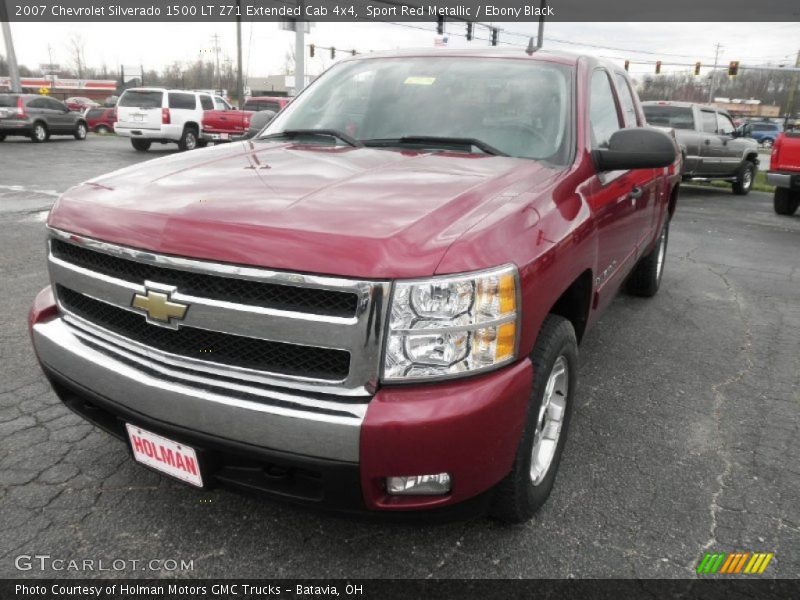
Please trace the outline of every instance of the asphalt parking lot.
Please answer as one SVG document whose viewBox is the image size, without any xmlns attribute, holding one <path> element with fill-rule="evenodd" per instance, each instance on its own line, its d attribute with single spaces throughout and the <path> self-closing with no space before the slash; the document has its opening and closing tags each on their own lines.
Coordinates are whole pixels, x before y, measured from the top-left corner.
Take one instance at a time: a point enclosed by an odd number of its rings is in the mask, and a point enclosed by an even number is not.
<svg viewBox="0 0 800 600">
<path fill-rule="evenodd" d="M 499 577 L 691 577 L 705 551 L 775 552 L 766 576 L 797 577 L 800 571 L 800 217 L 780 217 L 773 213 L 771 195 L 755 192 L 744 198 L 719 189 L 684 186 L 672 227 L 665 275 L 660 293 L 652 301 L 620 295 L 581 347 L 580 394 L 556 487 L 546 507 L 527 525 L 509 527 L 484 518 L 439 525 L 381 522 L 329 514 L 215 490 L 201 493 L 133 465 L 122 445 L 62 407 L 37 368 L 26 330 L 26 314 L 32 298 L 46 283 L 44 215 L 60 191 L 91 176 L 174 151 L 170 145 L 147 154 L 135 153 L 124 139 L 92 136 L 84 143 L 65 138 L 41 145 L 11 138 L 0 145 L 0 340 L 0 532 L 0 576 L 85 576 L 93 573 L 15 570 L 15 556 L 45 554 L 64 559 L 193 560 L 193 571 L 109 571 L 94 575 L 136 577 Z"/>
</svg>

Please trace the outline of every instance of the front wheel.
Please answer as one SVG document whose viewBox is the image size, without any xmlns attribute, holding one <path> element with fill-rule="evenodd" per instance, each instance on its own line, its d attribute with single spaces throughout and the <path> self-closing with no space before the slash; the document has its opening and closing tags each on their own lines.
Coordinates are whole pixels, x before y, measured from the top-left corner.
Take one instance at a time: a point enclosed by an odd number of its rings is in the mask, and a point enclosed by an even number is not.
<svg viewBox="0 0 800 600">
<path fill-rule="evenodd" d="M 101 125 L 96 128 L 96 133 L 102 135 L 106 135 L 110 133 L 110 129 L 106 126 L 105 125 Z"/>
<path fill-rule="evenodd" d="M 787 188 L 779 187 L 775 189 L 774 196 L 774 212 L 780 215 L 789 216 L 794 214 L 800 205 L 800 191 L 793 191 Z"/>
<path fill-rule="evenodd" d="M 87 127 L 85 123 L 79 122 L 76 126 L 76 128 L 73 134 L 76 140 L 85 140 L 87 136 Z"/>
<path fill-rule="evenodd" d="M 134 138 L 130 140 L 133 147 L 136 151 L 142 152 L 146 152 L 150 148 L 151 144 L 151 140 L 137 139 Z"/>
<path fill-rule="evenodd" d="M 669 220 L 666 219 L 655 246 L 648 255 L 641 258 L 628 279 L 626 287 L 628 292 L 634 295 L 645 297 L 652 297 L 657 293 L 663 276 L 669 233 Z"/>
<path fill-rule="evenodd" d="M 567 319 L 554 315 L 548 315 L 544 321 L 531 356 L 533 367 L 533 381 L 526 422 L 511 472 L 495 489 L 491 514 L 498 519 L 511 523 L 519 523 L 529 520 L 545 502 L 551 493 L 565 443 L 571 414 L 576 394 L 578 360 L 576 335 L 572 325 Z"/>
<path fill-rule="evenodd" d="M 733 193 L 737 195 L 746 195 L 750 192 L 755 176 L 755 165 L 749 160 L 743 163 L 739 168 L 737 172 L 736 179 L 733 185 Z"/>
</svg>

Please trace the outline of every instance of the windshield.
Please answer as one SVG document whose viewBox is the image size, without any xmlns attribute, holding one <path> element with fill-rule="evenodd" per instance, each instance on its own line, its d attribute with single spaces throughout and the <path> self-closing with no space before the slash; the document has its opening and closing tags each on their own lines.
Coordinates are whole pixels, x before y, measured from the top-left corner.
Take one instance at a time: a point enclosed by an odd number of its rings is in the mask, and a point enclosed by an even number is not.
<svg viewBox="0 0 800 600">
<path fill-rule="evenodd" d="M 264 135 L 274 135 L 284 131 L 318 129 L 339 131 L 367 145 L 378 141 L 397 140 L 396 146 L 403 146 L 402 138 L 437 138 L 477 140 L 510 156 L 546 160 L 563 165 L 570 156 L 568 137 L 571 116 L 571 69 L 560 65 L 522 60 L 427 56 L 418 58 L 367 59 L 340 64 L 327 72 L 310 88 L 290 104 L 264 131 Z M 429 139 L 423 144 L 417 141 L 416 146 L 438 147 Z"/>
<path fill-rule="evenodd" d="M 677 129 L 686 129 L 690 130 L 694 129 L 694 121 L 693 112 L 691 107 L 681 107 L 662 105 L 644 105 L 643 110 L 648 124 L 658 126 L 669 127 Z"/>
<path fill-rule="evenodd" d="M 162 91 L 132 91 L 130 90 L 125 92 L 119 100 L 119 107 L 161 108 L 163 95 Z"/>
</svg>

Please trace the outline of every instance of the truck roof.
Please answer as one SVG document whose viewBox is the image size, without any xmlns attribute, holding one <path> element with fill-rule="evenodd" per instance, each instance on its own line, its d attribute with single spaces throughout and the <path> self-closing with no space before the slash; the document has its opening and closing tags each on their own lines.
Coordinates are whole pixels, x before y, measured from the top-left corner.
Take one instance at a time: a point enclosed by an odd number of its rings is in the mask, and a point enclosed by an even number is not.
<svg viewBox="0 0 800 600">
<path fill-rule="evenodd" d="M 443 49 L 417 48 L 369 53 L 346 58 L 342 61 L 365 60 L 378 58 L 419 57 L 466 57 L 523 59 L 553 62 L 568 65 L 575 65 L 580 59 L 585 59 L 593 63 L 602 64 L 611 67 L 611 63 L 590 55 L 578 54 L 539 49 L 529 55 L 524 48 L 494 48 L 466 49 Z"/>
</svg>

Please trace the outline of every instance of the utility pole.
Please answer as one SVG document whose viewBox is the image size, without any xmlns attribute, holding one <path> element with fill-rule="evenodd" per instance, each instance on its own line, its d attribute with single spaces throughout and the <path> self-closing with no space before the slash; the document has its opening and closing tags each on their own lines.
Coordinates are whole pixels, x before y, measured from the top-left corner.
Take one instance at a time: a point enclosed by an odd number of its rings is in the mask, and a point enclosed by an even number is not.
<svg viewBox="0 0 800 600">
<path fill-rule="evenodd" d="M 244 104 L 242 56 L 241 22 L 241 0 L 237 0 L 236 34 L 237 42 L 237 67 L 236 90 L 237 101 L 239 109 L 242 109 Z"/>
<path fill-rule="evenodd" d="M 708 100 L 709 105 L 713 100 L 713 95 L 715 88 L 716 72 L 718 65 L 718 61 L 721 45 L 717 42 L 713 70 L 712 70 L 709 87 Z"/>
<path fill-rule="evenodd" d="M 786 119 L 785 126 L 788 125 L 788 120 L 793 118 L 795 110 L 795 102 L 798 85 L 800 82 L 800 76 L 796 71 L 793 75 L 787 98 L 786 111 Z M 795 67 L 800 67 L 800 50 L 798 50 Z"/>
<path fill-rule="evenodd" d="M 216 32 L 212 37 L 214 44 L 215 60 L 216 68 L 217 84 L 216 89 L 218 92 L 221 88 L 221 76 L 219 55 L 220 53 L 220 48 L 219 41 L 220 37 Z"/>
<path fill-rule="evenodd" d="M 538 28 L 537 43 L 536 45 L 538 49 L 541 49 L 543 45 L 544 25 L 545 21 L 544 12 L 546 0 L 540 0 L 540 12 Z"/>
<path fill-rule="evenodd" d="M 304 35 L 305 33 L 305 22 L 298 19 L 294 22 L 295 28 L 295 87 L 294 92 L 296 96 L 303 90 L 305 82 L 305 71 L 304 67 L 305 49 Z M 300 15 L 303 15 L 303 0 L 298 0 L 298 5 L 300 9 Z"/>
<path fill-rule="evenodd" d="M 19 73 L 7 11 L 5 0 L 0 0 L 0 23 L 2 26 L 2 30 L 5 43 L 7 59 L 9 66 L 9 71 L 11 86 L 11 92 L 20 93 L 21 89 Z"/>
</svg>

